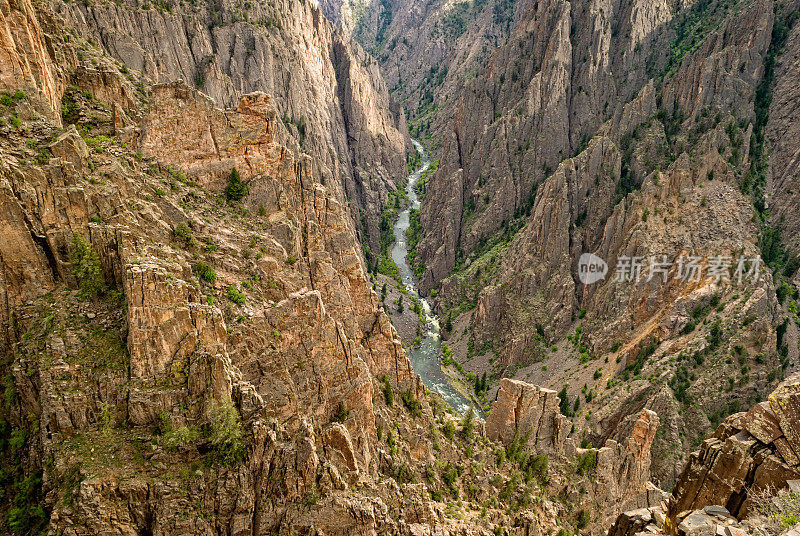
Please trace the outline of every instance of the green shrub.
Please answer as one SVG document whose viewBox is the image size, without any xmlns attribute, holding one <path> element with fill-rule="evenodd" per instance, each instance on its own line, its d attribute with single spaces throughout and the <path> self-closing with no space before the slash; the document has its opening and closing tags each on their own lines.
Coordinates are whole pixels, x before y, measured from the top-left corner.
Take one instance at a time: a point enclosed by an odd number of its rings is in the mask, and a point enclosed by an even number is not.
<svg viewBox="0 0 800 536">
<path fill-rule="evenodd" d="M 531 476 L 536 477 L 539 481 L 544 483 L 547 479 L 549 462 L 549 457 L 545 454 L 530 456 L 526 472 Z"/>
<path fill-rule="evenodd" d="M 579 530 L 585 529 L 589 525 L 590 521 L 590 515 L 588 511 L 584 509 L 578 511 L 576 518 L 576 525 Z"/>
<path fill-rule="evenodd" d="M 11 432 L 9 440 L 9 445 L 12 450 L 16 451 L 21 450 L 24 446 L 26 442 L 28 433 L 27 430 L 21 429 L 17 429 Z"/>
<path fill-rule="evenodd" d="M 10 510 L 7 517 L 9 528 L 16 534 L 37 534 L 47 524 L 47 516 L 43 508 L 37 505 L 26 505 L 28 506 L 15 507 Z"/>
<path fill-rule="evenodd" d="M 392 406 L 394 399 L 393 390 L 390 382 L 388 376 L 383 376 L 383 382 L 382 389 L 387 406 Z"/>
<path fill-rule="evenodd" d="M 458 476 L 458 471 L 456 467 L 449 462 L 442 468 L 441 472 L 441 476 L 444 483 L 454 491 L 456 481 Z"/>
<path fill-rule="evenodd" d="M 0 92 L 0 105 L 9 107 L 15 104 L 16 102 L 24 100 L 26 96 L 23 91 L 17 91 L 13 94 L 3 91 L 5 92 Z"/>
<path fill-rule="evenodd" d="M 558 394 L 559 400 L 560 398 L 559 407 L 560 413 L 567 417 L 570 416 L 570 406 L 569 399 L 567 391 L 567 387 L 566 384 Z"/>
<path fill-rule="evenodd" d="M 186 222 L 182 222 L 177 225 L 173 232 L 174 238 L 188 247 L 193 247 L 196 243 L 190 228 Z"/>
<path fill-rule="evenodd" d="M 203 280 L 210 283 L 214 283 L 217 277 L 217 275 L 213 269 L 209 266 L 202 262 L 197 262 L 194 267 L 194 270 L 198 277 Z"/>
<path fill-rule="evenodd" d="M 249 189 L 247 185 L 242 182 L 238 170 L 234 167 L 231 172 L 228 184 L 226 187 L 224 192 L 226 197 L 229 201 L 238 201 L 247 195 Z"/>
<path fill-rule="evenodd" d="M 350 414 L 350 410 L 346 409 L 344 402 L 342 400 L 337 407 L 337 409 L 332 418 L 332 422 L 344 423 Z"/>
<path fill-rule="evenodd" d="M 410 391 L 405 391 L 401 393 L 401 398 L 405 406 L 409 411 L 413 417 L 421 416 L 421 405 L 419 401 L 414 396 Z"/>
<path fill-rule="evenodd" d="M 464 438 L 468 440 L 472 438 L 472 436 L 474 429 L 474 420 L 475 414 L 474 409 L 471 404 L 468 411 L 464 416 L 461 423 L 462 427 L 462 431 L 461 432 Z"/>
<path fill-rule="evenodd" d="M 243 460 L 245 452 L 242 436 L 239 414 L 230 397 L 227 397 L 220 402 L 212 404 L 210 412 L 210 441 L 222 463 L 226 465 L 234 465 L 239 463 Z"/>
<path fill-rule="evenodd" d="M 78 233 L 73 236 L 71 259 L 73 267 L 73 274 L 76 278 L 82 294 L 87 297 L 97 294 L 103 288 L 104 284 L 101 265 L 98 256 L 86 238 L 82 234 Z"/>
<path fill-rule="evenodd" d="M 183 448 L 196 441 L 200 436 L 199 430 L 193 426 L 182 426 L 177 428 L 166 431 L 163 436 L 162 442 L 165 447 L 173 450 Z"/>
<path fill-rule="evenodd" d="M 580 475 L 586 475 L 594 471 L 597 466 L 597 451 L 594 449 L 589 449 L 583 454 L 578 456 L 578 462 L 576 468 L 576 473 Z"/>
<path fill-rule="evenodd" d="M 453 422 L 448 420 L 443 427 L 442 433 L 448 440 L 453 441 L 455 434 L 455 426 Z"/>
<path fill-rule="evenodd" d="M 229 285 L 227 292 L 227 298 L 235 303 L 240 306 L 245 304 L 246 298 L 244 294 L 243 294 L 234 287 Z"/>
<path fill-rule="evenodd" d="M 706 339 L 709 344 L 709 349 L 714 350 L 720 345 L 723 333 L 723 331 L 720 318 L 717 318 L 712 325 L 708 335 L 707 335 Z"/>
<path fill-rule="evenodd" d="M 391 429 L 390 428 L 387 432 L 387 446 L 388 444 L 390 450 L 390 454 L 395 455 L 397 452 L 397 447 L 395 439 L 394 440 L 394 435 Z"/>
</svg>

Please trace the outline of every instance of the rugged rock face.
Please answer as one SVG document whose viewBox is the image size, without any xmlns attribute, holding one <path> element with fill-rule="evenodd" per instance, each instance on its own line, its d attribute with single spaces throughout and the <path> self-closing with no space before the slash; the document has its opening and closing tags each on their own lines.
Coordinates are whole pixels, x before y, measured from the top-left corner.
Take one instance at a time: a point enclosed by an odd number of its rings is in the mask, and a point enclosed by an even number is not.
<svg viewBox="0 0 800 536">
<path fill-rule="evenodd" d="M 613 533 L 711 530 L 739 536 L 723 511 L 695 511 L 721 502 L 735 515 L 747 514 L 752 491 L 785 484 L 799 472 L 795 376 L 763 403 L 763 393 L 796 365 L 797 353 L 795 266 L 775 230 L 791 211 L 792 142 L 770 151 L 769 133 L 792 134 L 793 6 L 757 0 L 740 3 L 544 2 L 383 5 L 366 17 L 398 14 L 393 47 L 408 48 L 396 79 L 436 78 L 441 96 L 469 77 L 457 101 L 437 115 L 448 127 L 437 172 L 427 187 L 418 256 L 427 265 L 424 287 L 437 287 L 448 343 L 469 372 L 529 379 L 544 387 L 509 378 L 475 396 L 482 405 L 497 395 L 486 427 L 468 416 L 456 417 L 422 387 L 368 277 L 357 229 L 366 229 L 370 247 L 378 240 L 380 215 L 396 176 L 404 175 L 404 118 L 389 99 L 375 63 L 332 26 L 315 5 L 288 0 L 270 4 L 0 3 L 0 299 L 2 403 L 0 407 L 0 525 L 4 531 L 62 534 L 546 534 L 563 527 L 598 535 L 622 509 L 637 508 Z M 735 262 L 761 253 L 769 264 L 756 278 L 733 270 L 681 281 L 677 262 L 690 254 L 708 269 L 721 254 Z M 667 259 L 664 275 L 614 279 L 613 263 L 632 257 Z M 612 271 L 594 285 L 580 281 L 577 262 L 583 252 L 604 258 Z M 425 55 L 401 40 L 413 23 L 441 34 L 418 36 Z M 427 57 L 441 57 L 453 73 L 422 72 Z M 733 412 L 687 461 L 688 447 Z M 670 503 L 650 480 L 678 483 Z M 424 83 L 406 96 L 432 103 Z M 329 3 L 322 8 L 344 14 L 360 6 Z"/>
<path fill-rule="evenodd" d="M 77 33 L 86 34 L 117 60 L 160 83 L 183 79 L 204 91 L 218 106 L 235 107 L 240 94 L 259 90 L 273 96 L 279 117 L 300 142 L 304 151 L 314 157 L 313 172 L 344 203 L 348 200 L 357 226 L 366 231 L 372 249 L 377 248 L 379 216 L 396 181 L 404 176 L 408 136 L 402 112 L 391 102 L 375 61 L 333 27 L 311 3 L 291 0 L 272 4 L 253 3 L 245 7 L 234 2 L 191 6 L 104 2 L 85 4 L 58 3 L 54 5 Z"/>
<path fill-rule="evenodd" d="M 0 457 L 3 467 L 0 531 L 77 535 L 110 534 L 474 534 L 541 534 L 565 524 L 597 530 L 640 487 L 621 487 L 617 475 L 632 478 L 651 434 L 639 425 L 625 448 L 610 442 L 602 449 L 553 450 L 550 456 L 537 455 L 535 444 L 507 448 L 486 437 L 482 423 L 454 416 L 422 388 L 368 278 L 352 222 L 334 188 L 327 189 L 266 93 L 244 93 L 234 109 L 224 109 L 182 81 L 152 85 L 79 37 L 68 39 L 55 22 L 50 34 L 79 51 L 75 66 L 60 65 L 70 83 L 57 99 L 59 110 L 38 113 L 51 105 L 39 87 L 19 96 L 13 86 L 0 86 L 0 167 L 0 290 L 2 404 L 0 408 Z"/>
<path fill-rule="evenodd" d="M 773 510 L 786 531 L 775 530 L 775 519 L 765 519 L 764 506 L 780 508 L 782 494 L 798 493 L 798 460 L 795 430 L 799 422 L 797 408 L 800 397 L 800 375 L 795 374 L 779 385 L 766 402 L 756 405 L 749 411 L 730 416 L 690 459 L 666 505 L 628 511 L 620 515 L 609 531 L 609 535 L 619 536 L 638 534 L 677 534 L 684 536 L 709 533 L 742 536 L 749 534 L 794 534 L 793 520 L 785 516 L 790 510 Z"/>
<path fill-rule="evenodd" d="M 56 121 L 60 120 L 60 114 L 52 112 L 59 110 L 60 96 L 65 89 L 66 77 L 64 70 L 75 63 L 74 53 L 67 47 L 62 48 L 52 34 L 53 21 L 48 15 L 38 16 L 33 4 L 26 0 L 5 0 L 0 6 L 0 19 L 3 31 L 0 35 L 0 63 L 4 68 L 0 76 L 0 86 L 8 88 L 17 88 L 37 91 L 48 106 L 43 107 Z"/>
<path fill-rule="evenodd" d="M 346 208 L 312 176 L 310 159 L 276 142 L 291 139 L 266 94 L 244 95 L 236 111 L 217 110 L 209 99 L 181 82 L 153 87 L 147 108 L 130 110 L 143 118 L 136 128 L 120 124 L 119 88 L 122 77 L 107 58 L 92 57 L 115 83 L 105 86 L 96 78 L 77 75 L 72 79 L 82 86 L 63 97 L 65 117 L 77 117 L 86 142 L 73 126 L 59 134 L 58 125 L 36 117 L 36 92 L 12 107 L 26 128 L 4 121 L 2 226 L 7 232 L 2 245 L 4 361 L 10 372 L 5 389 L 4 444 L 8 417 L 21 430 L 25 414 L 39 422 L 15 448 L 35 467 L 50 459 L 40 482 L 51 493 L 46 500 L 52 533 L 93 534 L 111 529 L 117 533 L 261 533 L 278 520 L 261 506 L 282 496 L 291 503 L 318 489 L 342 487 L 378 470 L 373 385 L 377 376 L 417 397 L 422 396 L 399 341 L 368 283 Z M 158 482 L 156 475 L 178 470 L 168 451 L 138 451 L 136 434 L 155 426 L 177 438 L 180 452 L 191 454 L 199 430 L 226 400 L 234 400 L 235 421 L 246 422 L 247 463 L 216 480 L 191 475 L 192 522 L 176 522 L 179 487 L 168 479 Z M 239 169 L 250 191 L 240 208 L 214 205 L 234 167 Z M 117 144 L 97 131 L 119 130 L 131 149 Z M 48 81 L 34 80 L 46 106 Z M 204 503 L 216 513 L 212 521 L 203 521 Z M 58 487 L 68 478 L 80 484 L 70 491 Z M 334 479 L 317 487 L 321 468 Z M 25 162 L 26 151 L 38 151 L 35 163 Z M 238 452 L 236 433 L 225 448 Z M 100 289 L 106 297 L 83 301 Z M 76 284 L 85 290 L 80 295 L 68 289 Z M 50 148 L 39 147 L 55 132 Z M 280 482 L 279 494 L 267 482 Z M 60 95 L 54 115 L 62 111 Z M 343 415 L 330 425 L 336 410 Z"/>
<path fill-rule="evenodd" d="M 723 504 L 733 515 L 742 516 L 748 512 L 748 495 L 765 489 L 785 487 L 787 481 L 797 479 L 800 474 L 800 460 L 796 453 L 800 448 L 797 431 L 798 417 L 798 403 L 800 399 L 800 376 L 794 375 L 781 384 L 769 397 L 769 401 L 755 406 L 750 411 L 730 416 L 711 437 L 704 442 L 700 451 L 692 455 L 674 491 L 675 499 L 670 503 L 669 514 L 672 519 L 685 510 L 698 509 L 710 504 Z"/>
<path fill-rule="evenodd" d="M 465 88 L 451 132 L 445 135 L 440 171 L 427 189 L 431 199 L 421 217 L 425 234 L 420 245 L 420 256 L 430 274 L 430 281 L 439 281 L 453 269 L 459 256 L 469 255 L 483 239 L 499 231 L 504 223 L 511 223 L 530 202 L 532 189 L 567 157 L 583 150 L 604 121 L 622 115 L 629 100 L 638 96 L 645 106 L 644 116 L 633 123 L 626 117 L 611 134 L 614 141 L 656 112 L 647 77 L 634 75 L 644 68 L 651 47 L 667 38 L 656 31 L 667 20 L 637 21 L 638 10 L 620 5 L 620 17 L 635 19 L 636 27 L 611 37 L 615 30 L 608 20 L 599 25 L 592 22 L 599 14 L 587 9 L 574 11 L 568 4 L 537 4 L 529 9 L 506 44 L 495 51 L 485 71 Z M 730 31 L 721 28 L 720 39 L 707 39 L 694 55 L 700 60 L 682 62 L 677 75 L 665 84 L 660 100 L 671 114 L 678 107 L 686 117 L 694 118 L 708 104 L 727 113 L 733 103 L 749 100 L 757 83 L 762 60 L 769 43 L 772 4 L 754 6 L 750 17 L 727 21 Z M 617 53 L 629 47 L 642 49 L 635 62 Z M 717 56 L 736 54 L 738 69 L 731 69 Z M 609 48 L 591 49 L 587 44 L 610 39 Z M 752 107 L 743 104 L 748 116 L 752 119 Z M 650 36 L 643 44 L 639 33 Z M 650 71 L 658 72 L 658 59 Z M 587 65 L 595 66 L 590 77 Z"/>
<path fill-rule="evenodd" d="M 502 379 L 497 399 L 493 404 L 492 411 L 486 421 L 486 434 L 488 438 L 508 444 L 516 438 L 523 438 L 525 443 L 539 452 L 554 453 L 562 450 L 571 425 L 558 409 L 559 399 L 556 392 L 516 380 Z"/>
<path fill-rule="evenodd" d="M 491 52 L 491 59 L 464 88 L 457 105 L 439 113 L 454 118 L 441 133 L 442 148 L 436 174 L 428 181 L 421 216 L 422 236 L 417 247 L 423 290 L 436 290 L 436 310 L 454 326 L 446 343 L 467 374 L 486 374 L 495 382 L 509 376 L 559 391 L 566 383 L 578 438 L 589 437 L 597 443 L 626 437 L 641 409 L 655 410 L 664 425 L 653 446 L 653 479 L 665 488 L 673 486 L 691 449 L 727 415 L 759 402 L 797 362 L 795 315 L 788 307 L 796 290 L 791 282 L 797 267 L 775 233 L 781 213 L 788 215 L 793 187 L 767 184 L 768 157 L 782 170 L 791 168 L 792 143 L 789 134 L 776 154 L 771 151 L 770 131 L 790 133 L 794 14 L 796 7 L 756 1 L 736 4 L 516 2 L 510 31 Z M 681 258 L 697 256 L 705 271 L 719 258 L 730 259 L 725 278 L 680 279 Z M 577 263 L 585 252 L 604 259 L 608 268 L 603 279 L 588 285 L 581 281 Z M 759 257 L 771 267 L 754 279 L 735 276 L 739 260 Z M 642 260 L 642 275 L 620 282 L 616 269 L 631 257 Z M 667 268 L 662 274 L 649 272 L 650 264 L 660 259 Z M 500 387 L 496 382 L 479 404 L 487 405 Z M 779 47 L 778 39 L 784 28 L 788 37 Z"/>
<path fill-rule="evenodd" d="M 793 217 L 792 207 L 796 207 L 799 201 L 796 180 L 799 165 L 797 139 L 796 104 L 800 96 L 796 82 L 795 75 L 800 67 L 800 25 L 787 25 L 779 27 L 774 38 L 783 41 L 776 52 L 774 72 L 768 74 L 774 75 L 774 86 L 772 99 L 769 105 L 769 118 L 766 128 L 766 137 L 772 144 L 769 163 L 769 202 L 774 211 L 775 222 L 783 227 L 786 241 L 796 253 L 800 247 L 797 218 Z M 785 8 L 785 12 L 790 14 L 799 7 L 797 2 L 789 2 Z"/>
</svg>

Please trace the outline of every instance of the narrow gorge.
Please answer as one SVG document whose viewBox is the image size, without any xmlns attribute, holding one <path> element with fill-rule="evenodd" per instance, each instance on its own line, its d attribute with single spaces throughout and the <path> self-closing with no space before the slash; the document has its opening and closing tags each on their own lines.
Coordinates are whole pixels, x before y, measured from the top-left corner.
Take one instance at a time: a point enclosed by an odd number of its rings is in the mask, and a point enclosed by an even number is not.
<svg viewBox="0 0 800 536">
<path fill-rule="evenodd" d="M 439 359 L 442 347 L 440 338 L 441 334 L 439 321 L 427 300 L 419 295 L 415 274 L 408 263 L 407 231 L 410 225 L 410 210 L 420 211 L 420 203 L 415 188 L 420 178 L 429 168 L 431 163 L 426 152 L 419 142 L 412 139 L 415 148 L 421 159 L 421 166 L 408 177 L 405 190 L 408 201 L 408 207 L 399 213 L 393 227 L 395 242 L 391 251 L 392 260 L 397 265 L 401 282 L 408 296 L 419 305 L 421 318 L 420 322 L 424 323 L 424 335 L 417 346 L 409 351 L 409 358 L 415 373 L 419 375 L 424 385 L 439 395 L 460 414 L 464 415 L 470 410 L 471 402 L 452 385 L 441 369 Z"/>
<path fill-rule="evenodd" d="M 797 536 L 800 532 L 800 245 L 797 238 L 800 155 L 800 0 L 184 0 L 0 0 L 0 534 L 39 536 L 303 536 Z"/>
</svg>

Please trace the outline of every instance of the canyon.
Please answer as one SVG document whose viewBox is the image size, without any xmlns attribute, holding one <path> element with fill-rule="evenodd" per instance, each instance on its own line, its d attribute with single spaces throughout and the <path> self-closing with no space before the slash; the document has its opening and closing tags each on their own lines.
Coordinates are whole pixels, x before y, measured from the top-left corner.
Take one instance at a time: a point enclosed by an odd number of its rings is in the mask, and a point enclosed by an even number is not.
<svg viewBox="0 0 800 536">
<path fill-rule="evenodd" d="M 797 222 L 799 2 L 700 0 L 684 3 L 635 0 L 345 0 L 339 1 L 0 0 L 0 533 L 64 535 L 264 535 L 327 534 L 632 536 L 642 534 L 793 536 L 800 528 L 800 338 Z M 587 253 L 607 266 L 602 278 L 588 283 L 580 266 Z M 684 278 L 688 257 L 702 273 Z"/>
</svg>

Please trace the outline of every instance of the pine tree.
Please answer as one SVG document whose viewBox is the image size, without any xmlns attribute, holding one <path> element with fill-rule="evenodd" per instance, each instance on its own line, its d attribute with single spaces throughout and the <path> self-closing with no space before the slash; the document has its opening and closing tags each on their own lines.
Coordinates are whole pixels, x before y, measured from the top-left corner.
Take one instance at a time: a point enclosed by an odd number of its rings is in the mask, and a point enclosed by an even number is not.
<svg viewBox="0 0 800 536">
<path fill-rule="evenodd" d="M 570 411 L 569 399 L 567 392 L 567 387 L 566 384 L 558 394 L 559 399 L 560 397 L 559 409 L 562 414 L 569 417 Z"/>
<path fill-rule="evenodd" d="M 247 185 L 242 182 L 238 170 L 234 167 L 231 172 L 228 185 L 226 187 L 224 192 L 226 197 L 229 201 L 238 201 L 247 195 L 249 189 Z"/>
</svg>

